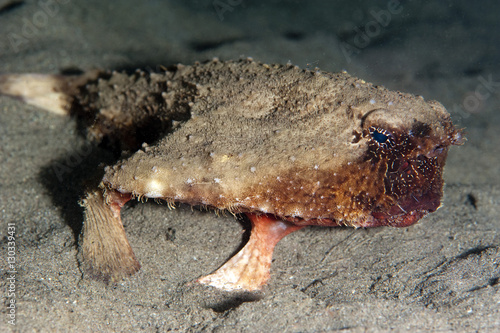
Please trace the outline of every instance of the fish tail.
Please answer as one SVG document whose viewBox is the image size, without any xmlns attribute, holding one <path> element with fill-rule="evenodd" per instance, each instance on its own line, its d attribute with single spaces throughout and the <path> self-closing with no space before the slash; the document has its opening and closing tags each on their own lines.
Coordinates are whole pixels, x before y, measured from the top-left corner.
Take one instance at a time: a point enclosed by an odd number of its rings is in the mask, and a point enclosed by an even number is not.
<svg viewBox="0 0 500 333">
<path fill-rule="evenodd" d="M 49 112 L 61 115 L 69 115 L 74 97 L 81 85 L 89 81 L 93 76 L 97 76 L 95 72 L 90 72 L 80 75 L 75 75 L 39 74 L 30 73 L 24 74 L 0 74 L 0 95 L 6 95 L 20 100 L 26 103 L 40 108 Z"/>
</svg>

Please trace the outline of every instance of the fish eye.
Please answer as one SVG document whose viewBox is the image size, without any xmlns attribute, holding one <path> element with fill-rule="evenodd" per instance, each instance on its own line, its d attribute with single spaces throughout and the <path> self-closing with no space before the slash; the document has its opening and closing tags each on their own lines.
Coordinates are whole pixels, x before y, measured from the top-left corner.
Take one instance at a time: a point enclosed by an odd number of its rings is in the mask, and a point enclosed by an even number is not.
<svg viewBox="0 0 500 333">
<path fill-rule="evenodd" d="M 394 138 L 392 134 L 389 131 L 382 128 L 372 126 L 372 127 L 369 128 L 369 132 L 373 141 L 378 145 L 384 148 L 388 148 L 394 145 Z"/>
</svg>

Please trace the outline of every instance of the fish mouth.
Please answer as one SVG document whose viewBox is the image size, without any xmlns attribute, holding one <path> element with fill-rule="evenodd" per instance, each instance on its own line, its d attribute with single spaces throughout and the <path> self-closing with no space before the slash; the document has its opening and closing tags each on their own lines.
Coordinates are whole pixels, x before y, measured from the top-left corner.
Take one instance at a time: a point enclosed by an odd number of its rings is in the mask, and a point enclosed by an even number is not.
<svg viewBox="0 0 500 333">
<path fill-rule="evenodd" d="M 406 227 L 415 223 L 424 216 L 437 210 L 441 205 L 442 191 L 430 191 L 418 196 L 413 194 L 401 199 L 395 204 L 385 211 L 375 211 L 370 214 L 373 218 L 372 223 L 378 226 Z"/>
<path fill-rule="evenodd" d="M 412 159 L 401 159 L 395 160 L 387 170 L 385 180 L 385 194 L 393 200 L 387 207 L 375 209 L 371 214 L 373 223 L 377 225 L 386 225 L 398 227 L 405 227 L 415 223 L 424 216 L 437 210 L 441 205 L 441 201 L 443 193 L 443 180 L 442 175 L 447 153 L 447 147 L 439 149 L 438 154 L 434 153 L 430 156 L 419 155 Z"/>
</svg>

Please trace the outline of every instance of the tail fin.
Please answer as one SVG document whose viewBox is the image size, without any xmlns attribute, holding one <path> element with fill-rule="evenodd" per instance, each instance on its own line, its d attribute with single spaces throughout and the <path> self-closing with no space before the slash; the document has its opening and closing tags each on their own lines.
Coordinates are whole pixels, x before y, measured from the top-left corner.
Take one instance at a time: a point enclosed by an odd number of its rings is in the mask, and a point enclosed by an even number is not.
<svg viewBox="0 0 500 333">
<path fill-rule="evenodd" d="M 72 99 L 63 89 L 66 84 L 66 77 L 59 75 L 29 74 L 6 74 L 0 76 L 0 94 L 6 95 L 20 99 L 28 104 L 36 106 L 47 111 L 62 115 L 68 115 L 71 105 Z"/>
<path fill-rule="evenodd" d="M 5 95 L 20 99 L 26 103 L 56 114 L 63 115 L 69 115 L 73 100 L 73 96 L 78 92 L 79 87 L 98 77 L 99 71 L 93 70 L 80 75 L 73 75 L 69 76 L 65 75 L 39 74 L 0 74 L 0 95 Z"/>
</svg>

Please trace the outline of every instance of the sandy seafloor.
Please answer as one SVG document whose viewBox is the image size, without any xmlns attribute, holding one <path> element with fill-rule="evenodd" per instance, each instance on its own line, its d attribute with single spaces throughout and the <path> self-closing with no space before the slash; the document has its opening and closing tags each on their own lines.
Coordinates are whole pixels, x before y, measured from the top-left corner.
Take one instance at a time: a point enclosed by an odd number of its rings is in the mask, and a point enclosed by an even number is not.
<svg viewBox="0 0 500 333">
<path fill-rule="evenodd" d="M 143 270 L 114 287 L 83 279 L 78 265 L 76 240 L 82 221 L 82 212 L 77 203 L 82 190 L 80 183 L 102 163 L 112 159 L 108 151 L 88 145 L 78 131 L 75 120 L 52 115 L 5 97 L 0 97 L 0 229 L 2 266 L 0 332 L 86 332 L 129 331 L 311 332 L 345 330 L 354 332 L 413 331 L 500 332 L 500 25 L 500 5 L 492 1 L 454 1 L 406 2 L 380 26 L 371 11 L 387 10 L 389 2 L 355 1 L 214 1 L 107 1 L 45 0 L 1 1 L 0 6 L 0 72 L 33 72 L 56 73 L 62 70 L 101 68 L 118 69 L 145 68 L 217 58 L 234 59 L 250 56 L 262 62 L 292 63 L 304 68 L 319 67 L 330 72 L 342 70 L 389 88 L 410 92 L 441 101 L 450 111 L 457 126 L 466 127 L 467 144 L 450 150 L 445 175 L 446 182 L 444 206 L 411 227 L 401 229 L 383 228 L 364 230 L 310 227 L 287 236 L 276 248 L 269 286 L 260 297 L 226 294 L 188 282 L 216 269 L 242 245 L 244 227 L 230 216 L 218 217 L 213 213 L 182 206 L 172 211 L 153 202 L 127 205 L 123 212 L 125 228 Z M 16 224 L 16 326 L 8 324 L 7 265 L 7 223 Z M 58 178 L 53 166 L 68 165 L 70 170 Z M 360 45 L 359 36 L 368 26 L 371 37 Z M 218 13 L 214 5 L 228 10 Z M 346 57 L 346 48 L 354 52 Z"/>
</svg>

